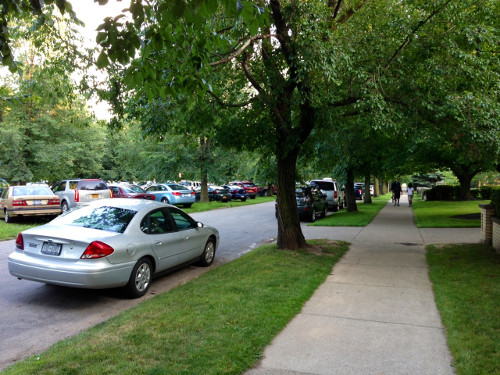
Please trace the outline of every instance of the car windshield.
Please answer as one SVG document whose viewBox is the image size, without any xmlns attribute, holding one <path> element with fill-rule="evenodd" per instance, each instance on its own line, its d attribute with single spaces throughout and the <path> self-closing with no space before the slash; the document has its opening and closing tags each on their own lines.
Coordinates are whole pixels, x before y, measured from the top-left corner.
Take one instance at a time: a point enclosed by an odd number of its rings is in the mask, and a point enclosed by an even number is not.
<svg viewBox="0 0 500 375">
<path fill-rule="evenodd" d="M 184 186 L 176 184 L 169 184 L 171 185 L 166 185 L 172 190 L 186 190 L 188 189 Z"/>
<path fill-rule="evenodd" d="M 119 233 L 123 233 L 132 219 L 135 215 L 137 211 L 117 207 L 101 206 L 97 207 L 93 206 L 83 206 L 83 207 L 72 210 L 56 219 L 52 222 L 59 224 L 63 224 L 114 232 Z"/>
<path fill-rule="evenodd" d="M 256 186 L 252 183 L 246 183 L 242 185 L 245 187 L 252 187 Z"/>
<path fill-rule="evenodd" d="M 334 185 L 332 182 L 318 181 L 314 181 L 314 184 L 318 186 L 320 190 L 334 190 Z"/>
<path fill-rule="evenodd" d="M 295 192 L 295 196 L 298 197 L 304 197 L 306 194 L 306 188 L 296 188 Z"/>
<path fill-rule="evenodd" d="M 80 180 L 78 183 L 78 189 L 81 190 L 105 190 L 108 188 L 106 184 L 101 180 Z"/>
<path fill-rule="evenodd" d="M 144 190 L 138 186 L 132 185 L 123 188 L 125 192 L 130 193 L 144 193 Z"/>
<path fill-rule="evenodd" d="M 18 187 L 14 187 L 13 190 L 13 196 L 23 196 L 44 195 L 54 195 L 50 188 L 43 186 L 20 186 Z"/>
</svg>

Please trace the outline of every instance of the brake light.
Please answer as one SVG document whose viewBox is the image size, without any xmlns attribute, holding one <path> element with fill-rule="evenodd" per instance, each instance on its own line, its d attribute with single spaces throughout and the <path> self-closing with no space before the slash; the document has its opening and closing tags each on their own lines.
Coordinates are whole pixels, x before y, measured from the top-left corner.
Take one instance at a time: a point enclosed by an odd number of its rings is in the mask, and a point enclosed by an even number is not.
<svg viewBox="0 0 500 375">
<path fill-rule="evenodd" d="M 26 201 L 21 199 L 22 200 L 13 200 L 12 205 L 13 206 L 27 206 L 27 202 Z"/>
<path fill-rule="evenodd" d="M 75 190 L 75 202 L 79 202 L 79 191 L 77 190 Z"/>
<path fill-rule="evenodd" d="M 23 238 L 22 233 L 19 233 L 16 239 L 16 248 L 20 250 L 24 250 L 24 242 Z"/>
<path fill-rule="evenodd" d="M 58 199 L 51 199 L 50 201 L 49 199 L 48 205 L 60 205 L 60 200 Z"/>
<path fill-rule="evenodd" d="M 194 196 L 196 194 L 195 191 L 192 191 L 191 194 L 192 195 Z"/>
<path fill-rule="evenodd" d="M 94 242 L 90 243 L 80 258 L 83 259 L 93 259 L 102 258 L 111 255 L 114 251 L 114 249 L 110 246 L 102 242 L 98 241 L 92 241 Z"/>
<path fill-rule="evenodd" d="M 172 195 L 176 196 L 180 196 L 183 195 L 179 192 L 175 191 L 171 193 L 173 194 Z"/>
</svg>

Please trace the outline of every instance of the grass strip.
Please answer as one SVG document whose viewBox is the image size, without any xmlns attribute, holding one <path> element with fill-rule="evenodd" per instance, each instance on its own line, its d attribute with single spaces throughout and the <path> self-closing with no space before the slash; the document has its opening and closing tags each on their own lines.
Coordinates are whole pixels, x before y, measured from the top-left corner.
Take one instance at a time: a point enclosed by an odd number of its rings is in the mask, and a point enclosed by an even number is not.
<svg viewBox="0 0 500 375">
<path fill-rule="evenodd" d="M 279 251 L 275 245 L 267 245 L 253 251 L 234 261 L 214 269 L 179 287 L 145 302 L 83 333 L 55 345 L 45 352 L 18 363 L 5 370 L 5 374 L 202 374 L 239 374 L 252 367 L 262 355 L 264 349 L 298 312 L 331 271 L 334 264 L 347 249 L 348 243 L 331 241 L 309 241 L 317 248 L 324 248 L 324 255 L 303 251 Z"/>
<path fill-rule="evenodd" d="M 455 360 L 454 366 L 458 375 L 499 374 L 500 354 L 500 322 L 498 314 L 500 310 L 500 254 L 494 252 L 490 246 L 474 244 L 472 245 L 448 245 L 440 247 L 432 246 L 427 246 L 427 259 L 430 269 L 430 278 L 432 282 L 437 305 L 447 332 L 448 344 Z"/>
<path fill-rule="evenodd" d="M 480 214 L 479 204 L 489 203 L 489 201 L 424 201 L 420 199 L 414 199 L 413 208 L 416 226 L 420 228 L 442 228 L 481 227 L 481 222 L 480 218 L 472 219 L 466 219 L 467 215 Z"/>
<path fill-rule="evenodd" d="M 357 202 L 358 211 L 354 212 L 348 212 L 345 210 L 340 210 L 322 219 L 308 225 L 311 226 L 360 226 L 360 227 L 368 225 L 379 212 L 383 208 L 385 207 L 391 198 L 391 194 L 387 194 L 372 199 L 372 204 L 366 204 L 362 202 Z"/>
</svg>

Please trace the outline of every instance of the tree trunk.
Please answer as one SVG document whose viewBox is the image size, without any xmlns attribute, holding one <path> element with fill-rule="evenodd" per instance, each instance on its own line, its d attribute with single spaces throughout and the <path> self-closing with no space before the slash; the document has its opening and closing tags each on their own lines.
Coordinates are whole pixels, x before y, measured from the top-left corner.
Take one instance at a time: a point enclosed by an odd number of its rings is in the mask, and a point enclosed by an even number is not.
<svg viewBox="0 0 500 375">
<path fill-rule="evenodd" d="M 270 183 L 267 185 L 267 189 L 266 196 L 268 197 L 272 197 L 273 195 L 273 188 L 272 190 L 273 185 L 274 184 Z"/>
<path fill-rule="evenodd" d="M 365 177 L 364 196 L 364 203 L 367 204 L 371 204 L 372 202 L 370 191 L 370 185 L 371 177 L 370 173 L 367 173 Z"/>
<path fill-rule="evenodd" d="M 306 247 L 306 242 L 301 229 L 297 208 L 295 196 L 296 170 L 296 163 L 299 150 L 296 148 L 288 153 L 285 157 L 277 157 L 278 187 L 277 195 L 278 205 L 278 210 L 277 214 L 278 224 L 278 237 L 277 242 L 278 248 L 282 249 L 295 250 Z"/>
<path fill-rule="evenodd" d="M 460 189 L 458 199 L 461 200 L 473 200 L 473 198 L 470 190 L 471 186 L 471 182 L 474 175 L 474 174 L 470 173 L 464 172 L 465 173 L 457 174 L 457 177 L 460 183 Z"/>
<path fill-rule="evenodd" d="M 345 194 L 346 194 L 347 212 L 356 212 L 358 211 L 357 207 L 356 198 L 354 191 L 354 170 L 350 168 L 347 169 L 346 177 Z"/>
<path fill-rule="evenodd" d="M 210 139 L 202 137 L 200 140 L 200 155 L 201 175 L 201 179 L 202 179 L 201 183 L 200 202 L 209 202 L 208 193 L 208 174 L 206 164 L 210 158 L 211 147 L 211 143 Z"/>
<path fill-rule="evenodd" d="M 380 185 L 379 187 L 380 180 L 376 177 L 374 177 L 374 197 L 376 197 L 380 196 Z"/>
</svg>

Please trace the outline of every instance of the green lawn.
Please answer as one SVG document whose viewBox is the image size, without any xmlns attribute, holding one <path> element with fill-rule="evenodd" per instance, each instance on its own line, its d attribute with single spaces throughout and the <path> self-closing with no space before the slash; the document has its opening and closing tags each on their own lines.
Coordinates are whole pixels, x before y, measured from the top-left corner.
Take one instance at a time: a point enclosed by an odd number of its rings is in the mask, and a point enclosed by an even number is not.
<svg viewBox="0 0 500 375">
<path fill-rule="evenodd" d="M 441 247 L 427 246 L 427 258 L 430 268 L 430 278 L 433 284 L 436 302 L 446 329 L 448 344 L 454 358 L 454 366 L 458 375 L 500 374 L 500 254 L 496 253 L 488 245 L 450 245 Z"/>
<path fill-rule="evenodd" d="M 480 214 L 479 204 L 490 203 L 490 201 L 425 201 L 418 199 L 414 199 L 413 208 L 416 226 L 420 228 L 443 228 L 448 227 L 452 228 L 463 227 L 481 227 L 481 219 L 468 219 L 460 218 L 460 216 L 475 214 Z"/>
<path fill-rule="evenodd" d="M 370 223 L 382 208 L 386 206 L 387 202 L 392 198 L 390 194 L 372 198 L 372 204 L 365 204 L 361 201 L 357 201 L 358 212 L 347 212 L 345 209 L 335 212 L 327 217 L 310 224 L 312 226 L 365 226 Z"/>
<path fill-rule="evenodd" d="M 56 344 L 47 351 L 20 362 L 4 370 L 4 374 L 228 374 L 239 374 L 252 367 L 262 355 L 264 349 L 294 316 L 299 313 L 303 305 L 330 273 L 333 265 L 348 248 L 348 244 L 343 242 L 326 243 L 315 241 L 315 245 L 324 247 L 325 253 L 319 255 L 303 251 L 279 251 L 275 245 L 266 245 L 222 266 L 215 268 L 199 277 L 175 289 L 157 296 L 81 334 Z"/>
</svg>

